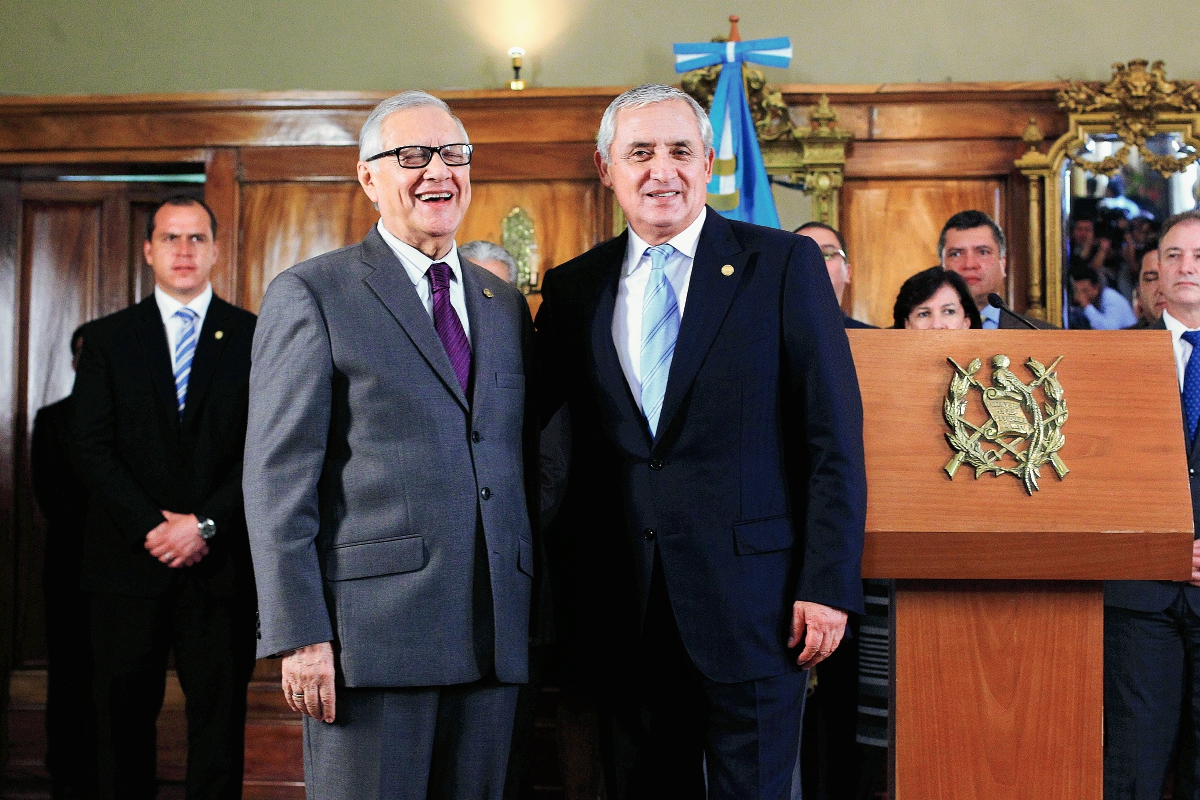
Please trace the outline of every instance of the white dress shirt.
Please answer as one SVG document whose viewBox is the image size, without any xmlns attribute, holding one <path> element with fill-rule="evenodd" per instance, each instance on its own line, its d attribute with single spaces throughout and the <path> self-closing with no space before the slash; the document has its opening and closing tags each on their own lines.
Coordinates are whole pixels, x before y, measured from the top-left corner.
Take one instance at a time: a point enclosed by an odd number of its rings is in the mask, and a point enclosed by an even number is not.
<svg viewBox="0 0 1200 800">
<path fill-rule="evenodd" d="M 379 233 L 401 263 L 413 284 L 424 307 L 432 320 L 433 312 L 433 301 L 431 285 L 427 273 L 429 268 L 435 261 L 391 234 L 381 220 L 377 225 Z M 463 327 L 464 332 L 470 342 L 470 327 L 467 312 L 460 263 L 455 243 L 450 250 L 443 258 L 435 260 L 446 264 L 450 267 L 451 277 L 449 283 L 450 301 Z"/>
<path fill-rule="evenodd" d="M 156 285 L 154 290 L 154 294 L 164 325 L 168 342 L 169 353 L 172 361 L 172 371 L 174 372 L 176 348 L 186 323 L 181 317 L 175 316 L 176 312 L 185 306 L 199 315 L 196 321 L 197 343 L 199 339 L 199 333 L 203 328 L 205 317 L 213 296 L 210 282 L 200 295 L 185 304 L 172 297 Z"/>
<path fill-rule="evenodd" d="M 1161 317 L 1171 335 L 1177 370 L 1177 375 L 1181 393 L 1183 391 L 1185 374 L 1188 361 L 1191 356 L 1194 347 L 1182 338 L 1183 333 L 1193 329 L 1189 329 L 1181 322 L 1171 316 L 1165 309 Z"/>
<path fill-rule="evenodd" d="M 612 334 L 622 369 L 640 411 L 641 409 L 641 358 L 643 301 L 651 267 L 647 244 L 629 227 L 627 248 L 619 281 L 612 325 Z M 665 274 L 675 293 L 682 321 L 698 239 L 707 213 L 705 208 L 694 222 L 668 242 L 675 249 L 664 266 Z"/>
</svg>

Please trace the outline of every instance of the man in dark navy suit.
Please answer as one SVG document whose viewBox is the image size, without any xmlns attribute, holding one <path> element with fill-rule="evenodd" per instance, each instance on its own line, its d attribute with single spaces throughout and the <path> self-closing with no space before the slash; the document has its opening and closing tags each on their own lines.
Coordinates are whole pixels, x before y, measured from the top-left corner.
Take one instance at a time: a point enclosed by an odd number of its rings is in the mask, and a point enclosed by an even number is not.
<svg viewBox="0 0 1200 800">
<path fill-rule="evenodd" d="M 860 567 L 866 500 L 860 396 L 842 317 L 818 247 L 807 237 L 726 220 L 705 206 L 713 165 L 712 130 L 702 109 L 679 89 L 654 84 L 631 90 L 613 101 L 601 122 L 596 160 L 602 182 L 613 190 L 629 222 L 628 232 L 553 270 L 546 277 L 538 323 L 546 418 L 565 402 L 572 420 L 571 473 L 560 516 L 571 523 L 574 568 L 568 602 L 580 617 L 575 642 L 616 715 L 618 732 L 633 748 L 610 790 L 631 798 L 787 798 L 795 761 L 806 670 L 838 648 L 850 612 L 862 612 Z"/>
<path fill-rule="evenodd" d="M 1163 581 L 1109 581 L 1105 583 L 1104 711 L 1105 715 L 1104 800 L 1160 800 L 1174 750 L 1175 798 L 1200 798 L 1200 540 L 1194 544 L 1192 580 L 1186 583 Z M 1200 445 L 1196 444 L 1200 407 L 1200 361 L 1195 346 L 1200 343 L 1200 211 L 1188 211 L 1165 220 L 1159 242 L 1159 273 L 1167 303 L 1160 320 L 1148 327 L 1170 330 L 1180 386 L 1194 519 L 1200 531 Z"/>
<path fill-rule="evenodd" d="M 92 639 L 99 732 L 100 798 L 150 800 L 155 796 L 156 719 L 163 700 L 169 651 L 186 699 L 188 731 L 187 790 L 188 800 L 234 800 L 241 797 L 246 690 L 254 666 L 255 616 L 254 587 L 241 487 L 254 316 L 214 296 L 209 278 L 217 258 L 216 221 L 207 206 L 186 196 L 166 200 L 150 218 L 143 254 L 155 275 L 155 292 L 140 304 L 87 324 L 73 395 L 74 423 L 80 466 L 91 491 L 83 546 L 82 589 L 91 593 Z"/>
</svg>

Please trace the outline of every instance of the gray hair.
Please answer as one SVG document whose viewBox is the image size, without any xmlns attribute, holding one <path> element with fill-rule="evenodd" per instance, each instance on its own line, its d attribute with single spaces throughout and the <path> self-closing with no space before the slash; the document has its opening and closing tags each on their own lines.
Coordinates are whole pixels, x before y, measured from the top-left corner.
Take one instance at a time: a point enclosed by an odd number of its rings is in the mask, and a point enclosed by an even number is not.
<svg viewBox="0 0 1200 800">
<path fill-rule="evenodd" d="M 1159 247 L 1169 231 L 1173 228 L 1182 223 L 1189 222 L 1200 222 L 1200 209 L 1193 209 L 1178 213 L 1169 217 L 1163 222 L 1159 235 Z"/>
<path fill-rule="evenodd" d="M 423 91 L 411 90 L 398 94 L 383 101 L 376 106 L 362 126 L 359 139 L 360 150 L 358 159 L 363 160 L 382 151 L 381 127 L 384 119 L 392 113 L 406 109 L 422 107 L 434 107 L 443 110 L 454 120 L 462 135 L 462 143 L 469 143 L 469 139 L 462 123 L 454 114 L 444 101 Z"/>
<path fill-rule="evenodd" d="M 515 285 L 517 278 L 517 267 L 514 257 L 506 248 L 491 242 L 483 240 L 476 240 L 466 243 L 458 248 L 459 255 L 477 263 L 486 260 L 491 260 L 501 262 L 508 268 L 509 276 L 508 281 Z"/>
<path fill-rule="evenodd" d="M 705 150 L 705 157 L 713 148 L 713 131 L 711 123 L 703 108 L 690 95 L 675 87 L 663 84 L 646 84 L 624 92 L 608 106 L 602 118 L 597 136 L 597 150 L 605 164 L 611 163 L 610 151 L 616 132 L 616 116 L 618 111 L 627 108 L 638 108 L 669 101 L 680 100 L 688 104 L 696 117 Z"/>
</svg>

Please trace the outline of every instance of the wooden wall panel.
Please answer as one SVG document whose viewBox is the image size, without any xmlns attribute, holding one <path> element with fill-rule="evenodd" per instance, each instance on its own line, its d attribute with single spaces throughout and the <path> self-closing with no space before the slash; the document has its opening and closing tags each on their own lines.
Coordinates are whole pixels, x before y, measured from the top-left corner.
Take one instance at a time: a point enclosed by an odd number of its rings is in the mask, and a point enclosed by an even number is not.
<svg viewBox="0 0 1200 800">
<path fill-rule="evenodd" d="M 516 207 L 524 208 L 532 217 L 537 235 L 539 277 L 548 270 L 584 252 L 608 237 L 603 229 L 602 188 L 597 181 L 504 182 L 473 182 L 471 206 L 456 238 L 459 244 L 478 239 L 501 243 L 501 224 L 504 217 Z M 530 299 L 534 312 L 540 302 L 534 294 Z"/>
<path fill-rule="evenodd" d="M 240 201 L 241 215 L 239 242 L 241 278 L 239 292 L 239 305 L 257 313 L 265 289 L 277 274 L 299 262 L 360 240 L 378 219 L 378 214 L 357 182 L 332 182 L 310 183 L 291 182 L 242 185 Z"/>
<path fill-rule="evenodd" d="M 849 289 L 851 316 L 881 327 L 892 327 L 892 306 L 902 282 L 917 272 L 938 263 L 937 242 L 942 226 L 950 216 L 961 210 L 978 209 L 991 215 L 1004 226 L 1004 181 L 999 179 L 962 180 L 847 180 L 843 189 L 841 218 L 852 267 L 852 279 Z"/>
<path fill-rule="evenodd" d="M 17 351 L 19 298 L 20 206 L 20 183 L 0 179 L 0 679 L 0 746 L 0 763 L 7 763 L 10 755 L 7 719 L 9 684 L 7 677 L 12 667 L 14 612 L 17 602 L 15 588 L 16 492 L 15 488 L 16 390 L 18 370 Z"/>
</svg>

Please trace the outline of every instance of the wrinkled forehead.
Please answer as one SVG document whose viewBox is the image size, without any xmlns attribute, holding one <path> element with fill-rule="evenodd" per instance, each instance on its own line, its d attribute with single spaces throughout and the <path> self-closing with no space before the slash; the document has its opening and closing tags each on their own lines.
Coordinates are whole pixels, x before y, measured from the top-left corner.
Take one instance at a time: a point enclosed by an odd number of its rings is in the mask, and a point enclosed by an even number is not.
<svg viewBox="0 0 1200 800">
<path fill-rule="evenodd" d="M 800 231 L 800 235 L 806 236 L 814 240 L 822 250 L 831 249 L 836 250 L 840 250 L 841 246 L 836 236 L 832 231 L 814 226 Z"/>
<path fill-rule="evenodd" d="M 380 140 L 384 150 L 409 145 L 422 145 L 433 146 L 452 143 L 469 143 L 465 129 L 457 119 L 437 106 L 419 106 L 396 110 L 384 117 L 380 125 Z"/>
<path fill-rule="evenodd" d="M 645 105 L 618 109 L 614 119 L 615 132 L 613 141 L 627 147 L 630 143 L 649 144 L 687 144 L 697 148 L 701 145 L 702 137 L 699 122 L 690 106 L 682 100 L 673 99 Z"/>
<path fill-rule="evenodd" d="M 986 225 L 968 229 L 951 229 L 946 232 L 945 250 L 964 248 L 973 249 L 984 247 L 998 251 L 999 245 L 991 229 Z"/>
<path fill-rule="evenodd" d="M 1181 248 L 1189 251 L 1200 248 L 1200 220 L 1187 220 L 1177 224 L 1171 228 L 1163 238 L 1160 244 L 1160 251 L 1164 253 L 1173 248 Z"/>
</svg>

